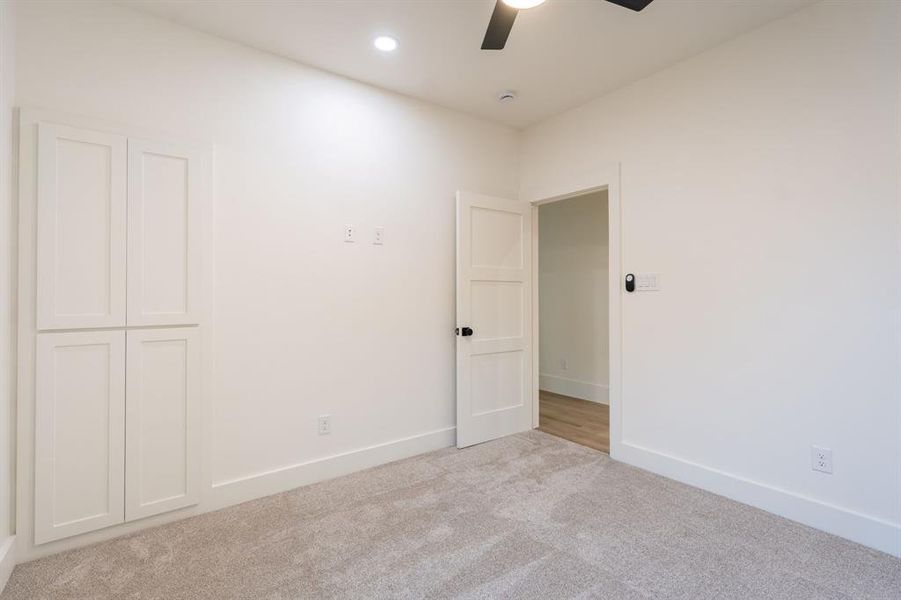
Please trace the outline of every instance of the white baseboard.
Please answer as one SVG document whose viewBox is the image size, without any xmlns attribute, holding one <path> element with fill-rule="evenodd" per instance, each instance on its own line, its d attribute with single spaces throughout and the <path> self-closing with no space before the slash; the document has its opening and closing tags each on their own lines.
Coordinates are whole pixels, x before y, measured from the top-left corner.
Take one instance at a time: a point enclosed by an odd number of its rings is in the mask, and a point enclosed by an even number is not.
<svg viewBox="0 0 901 600">
<path fill-rule="evenodd" d="M 836 506 L 765 484 L 746 479 L 635 445 L 624 442 L 612 448 L 612 457 L 617 460 L 764 510 L 786 518 L 901 558 L 901 525 Z"/>
<path fill-rule="evenodd" d="M 455 427 L 449 427 L 301 463 L 216 483 L 205 489 L 201 503 L 198 505 L 37 546 L 25 544 L 17 553 L 16 558 L 21 563 L 91 544 L 104 541 L 150 528 L 292 489 L 427 452 L 455 445 Z"/>
<path fill-rule="evenodd" d="M 455 445 L 455 427 L 450 427 L 368 447 L 230 480 L 214 483 L 211 496 L 211 505 L 204 508 L 211 510 L 286 491 L 302 486 L 336 477 L 401 459 Z"/>
<path fill-rule="evenodd" d="M 567 396 L 586 400 L 603 404 L 609 404 L 609 390 L 607 385 L 592 383 L 546 374 L 539 374 L 539 388 L 546 391 Z"/>
<path fill-rule="evenodd" d="M 16 563 L 15 558 L 15 535 L 7 537 L 0 542 L 0 593 L 2 593 Z"/>
</svg>

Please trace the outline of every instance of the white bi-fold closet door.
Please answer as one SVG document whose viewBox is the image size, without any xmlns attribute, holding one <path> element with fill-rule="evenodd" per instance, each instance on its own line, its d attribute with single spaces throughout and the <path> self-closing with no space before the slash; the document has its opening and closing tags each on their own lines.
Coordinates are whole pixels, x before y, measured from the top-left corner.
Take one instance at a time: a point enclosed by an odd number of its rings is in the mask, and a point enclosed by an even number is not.
<svg viewBox="0 0 901 600">
<path fill-rule="evenodd" d="M 38 124 L 37 177 L 37 251 L 35 401 L 35 543 L 39 544 L 195 504 L 199 501 L 200 378 L 199 349 L 200 213 L 205 197 L 203 152 L 195 148 L 42 122 Z"/>
<path fill-rule="evenodd" d="M 191 505 L 199 502 L 199 329 L 182 327 L 161 329 L 110 330 L 40 333 L 37 343 L 36 402 L 35 542 L 40 544 Z"/>
<path fill-rule="evenodd" d="M 198 503 L 200 492 L 200 407 L 197 401 L 199 394 L 199 332 L 197 328 L 180 327 L 163 329 L 139 329 L 126 331 L 126 371 L 125 520 L 130 521 Z"/>
<path fill-rule="evenodd" d="M 200 255 L 201 152 L 193 148 L 91 131 L 56 124 L 40 123 L 38 127 L 38 192 L 37 327 L 39 331 L 108 327 L 198 324 L 197 314 Z"/>
<path fill-rule="evenodd" d="M 200 263 L 199 233 L 200 225 L 201 172 L 199 167 L 202 163 L 199 151 L 168 143 L 129 139 L 128 144 L 127 309 L 128 326 L 185 325 L 198 323 L 198 290 Z"/>
<path fill-rule="evenodd" d="M 35 470 L 35 541 L 39 543 L 71 536 L 124 522 L 125 416 L 125 330 L 114 331 L 92 331 L 42 334 L 38 336 L 36 353 Z"/>
<path fill-rule="evenodd" d="M 42 122 L 38 128 L 37 330 L 125 326 L 126 320 L 126 281 L 127 141 L 125 137 Z"/>
</svg>

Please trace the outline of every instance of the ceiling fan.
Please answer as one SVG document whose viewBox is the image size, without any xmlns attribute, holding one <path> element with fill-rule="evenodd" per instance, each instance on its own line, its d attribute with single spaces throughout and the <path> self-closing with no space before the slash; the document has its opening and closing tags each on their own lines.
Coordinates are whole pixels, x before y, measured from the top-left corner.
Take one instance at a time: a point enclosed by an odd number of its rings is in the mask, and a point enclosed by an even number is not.
<svg viewBox="0 0 901 600">
<path fill-rule="evenodd" d="M 499 50 L 504 48 L 514 22 L 519 10 L 533 7 L 542 4 L 545 0 L 497 0 L 481 48 L 483 50 Z M 606 0 L 612 3 L 632 10 L 637 12 L 642 10 L 654 0 Z"/>
</svg>

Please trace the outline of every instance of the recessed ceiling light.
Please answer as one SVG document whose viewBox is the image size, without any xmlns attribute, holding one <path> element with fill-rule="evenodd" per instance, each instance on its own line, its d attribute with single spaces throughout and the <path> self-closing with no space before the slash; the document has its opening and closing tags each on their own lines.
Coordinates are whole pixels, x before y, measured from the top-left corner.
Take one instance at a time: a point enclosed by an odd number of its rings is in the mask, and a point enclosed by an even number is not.
<svg viewBox="0 0 901 600">
<path fill-rule="evenodd" d="M 397 49 L 398 43 L 396 39 L 390 36 L 379 36 L 374 39 L 373 43 L 375 47 L 379 50 L 385 52 L 389 52 Z"/>
<path fill-rule="evenodd" d="M 520 9 L 527 9 L 535 7 L 545 2 L 545 0 L 502 0 L 505 4 L 513 8 Z"/>
</svg>

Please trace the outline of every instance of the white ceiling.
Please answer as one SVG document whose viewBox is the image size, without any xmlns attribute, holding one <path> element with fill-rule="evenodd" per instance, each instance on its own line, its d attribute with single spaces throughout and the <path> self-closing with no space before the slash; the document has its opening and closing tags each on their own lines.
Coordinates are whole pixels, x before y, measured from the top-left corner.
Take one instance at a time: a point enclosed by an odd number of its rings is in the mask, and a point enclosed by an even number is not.
<svg viewBox="0 0 901 600">
<path fill-rule="evenodd" d="M 378 86 L 518 127 L 526 126 L 576 106 L 813 2 L 813 0 L 657 0 L 638 14 L 601 0 L 550 0 L 536 8 L 520 12 L 505 51 L 481 51 L 480 46 L 495 0 L 120 0 L 123 4 L 215 35 Z M 391 34 L 399 40 L 399 49 L 388 55 L 371 47 L 374 35 Z M 496 100 L 497 93 L 508 88 L 520 95 L 514 103 L 502 104 Z"/>
</svg>

